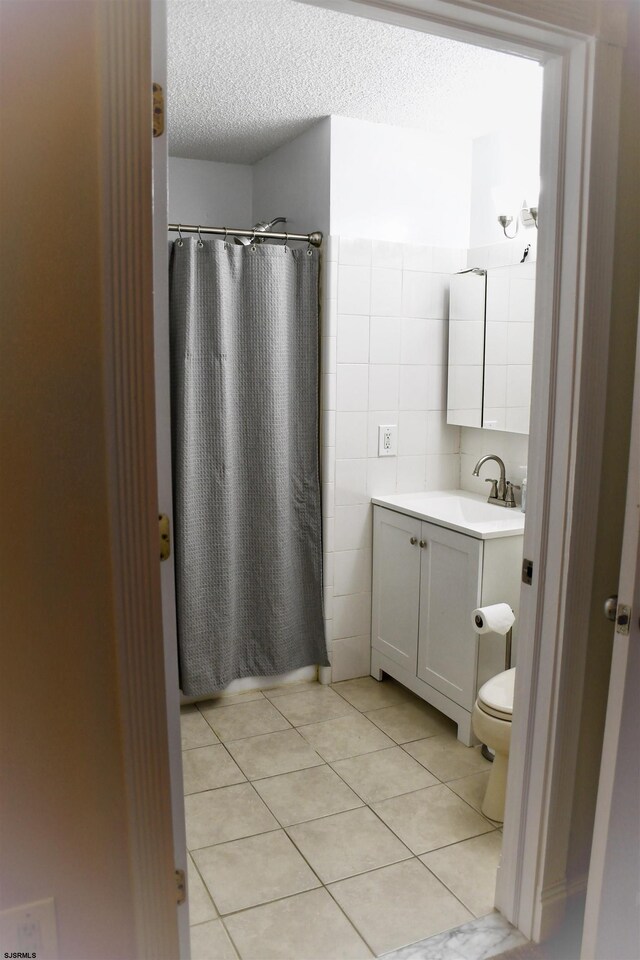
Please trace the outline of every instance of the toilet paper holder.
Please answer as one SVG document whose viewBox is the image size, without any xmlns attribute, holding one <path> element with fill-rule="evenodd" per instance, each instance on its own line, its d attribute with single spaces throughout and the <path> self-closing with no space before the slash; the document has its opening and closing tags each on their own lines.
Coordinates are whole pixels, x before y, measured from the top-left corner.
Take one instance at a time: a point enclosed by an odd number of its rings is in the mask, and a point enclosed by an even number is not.
<svg viewBox="0 0 640 960">
<path fill-rule="evenodd" d="M 509 670 L 511 667 L 512 651 L 512 627 L 510 627 L 505 636 L 505 670 Z M 480 628 L 484 626 L 484 622 L 480 616 L 476 615 L 474 619 L 477 627 Z"/>
</svg>

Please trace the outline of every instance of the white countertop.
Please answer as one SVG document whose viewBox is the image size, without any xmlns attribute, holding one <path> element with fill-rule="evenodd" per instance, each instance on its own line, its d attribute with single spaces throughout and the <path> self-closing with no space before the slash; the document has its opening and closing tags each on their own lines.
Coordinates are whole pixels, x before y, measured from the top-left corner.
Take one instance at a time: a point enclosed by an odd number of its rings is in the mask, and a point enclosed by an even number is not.
<svg viewBox="0 0 640 960">
<path fill-rule="evenodd" d="M 372 498 L 372 503 L 429 522 L 460 532 L 478 539 L 490 539 L 514 536 L 522 536 L 524 532 L 525 516 L 518 506 L 514 508 L 507 508 L 488 503 L 484 497 L 461 490 L 446 490 L 392 495 Z"/>
</svg>

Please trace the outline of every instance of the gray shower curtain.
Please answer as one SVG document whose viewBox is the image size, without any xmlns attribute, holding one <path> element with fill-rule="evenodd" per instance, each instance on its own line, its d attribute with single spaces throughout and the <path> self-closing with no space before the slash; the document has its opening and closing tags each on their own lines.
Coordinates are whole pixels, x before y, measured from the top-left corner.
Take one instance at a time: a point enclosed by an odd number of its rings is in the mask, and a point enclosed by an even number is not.
<svg viewBox="0 0 640 960">
<path fill-rule="evenodd" d="M 277 675 L 310 664 L 328 665 L 323 629 L 321 579 L 321 518 L 318 445 L 318 252 L 264 244 L 249 246 L 189 238 L 170 244 L 170 308 L 176 585 L 181 688 L 186 695 L 197 696 L 220 690 L 236 677 Z"/>
</svg>

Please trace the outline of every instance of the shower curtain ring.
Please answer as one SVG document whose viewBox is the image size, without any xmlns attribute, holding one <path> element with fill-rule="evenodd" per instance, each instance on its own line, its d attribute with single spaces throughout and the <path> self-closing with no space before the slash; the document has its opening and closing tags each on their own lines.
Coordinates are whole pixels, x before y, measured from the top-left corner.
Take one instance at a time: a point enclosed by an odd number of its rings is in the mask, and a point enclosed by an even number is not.
<svg viewBox="0 0 640 960">
<path fill-rule="evenodd" d="M 285 232 L 285 238 L 284 247 L 285 251 L 288 251 L 289 250 L 288 245 L 288 233 Z"/>
<path fill-rule="evenodd" d="M 313 252 L 311 242 L 309 238 L 306 253 L 308 257 L 309 255 L 309 257 L 313 255 Z"/>
<path fill-rule="evenodd" d="M 252 233 L 251 242 L 251 251 L 254 252 L 256 251 L 256 230 L 254 229 Z"/>
<path fill-rule="evenodd" d="M 197 244 L 199 248 L 203 248 L 204 244 L 201 237 L 201 228 L 199 224 L 197 229 L 198 237 L 198 242 Z"/>
<path fill-rule="evenodd" d="M 222 228 L 224 229 L 223 243 L 226 249 L 227 241 L 228 229 L 226 226 Z"/>
<path fill-rule="evenodd" d="M 179 237 L 177 244 L 180 247 L 184 246 L 183 245 L 183 239 L 181 231 L 181 225 L 179 224 L 178 223 L 177 230 Z"/>
</svg>

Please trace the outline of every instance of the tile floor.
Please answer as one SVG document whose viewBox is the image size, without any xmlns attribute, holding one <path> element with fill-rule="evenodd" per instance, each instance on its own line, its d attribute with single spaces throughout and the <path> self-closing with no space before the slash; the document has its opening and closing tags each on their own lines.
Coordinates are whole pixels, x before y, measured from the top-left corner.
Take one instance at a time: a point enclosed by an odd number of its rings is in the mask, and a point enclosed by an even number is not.
<svg viewBox="0 0 640 960">
<path fill-rule="evenodd" d="M 491 913 L 502 835 L 497 826 L 479 813 L 489 765 L 477 748 L 468 748 L 457 742 L 454 724 L 396 682 L 368 677 L 323 687 L 315 682 L 252 692 L 182 708 L 184 775 L 193 960 L 358 960 L 384 954 Z"/>
</svg>

